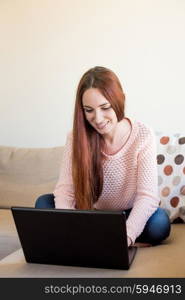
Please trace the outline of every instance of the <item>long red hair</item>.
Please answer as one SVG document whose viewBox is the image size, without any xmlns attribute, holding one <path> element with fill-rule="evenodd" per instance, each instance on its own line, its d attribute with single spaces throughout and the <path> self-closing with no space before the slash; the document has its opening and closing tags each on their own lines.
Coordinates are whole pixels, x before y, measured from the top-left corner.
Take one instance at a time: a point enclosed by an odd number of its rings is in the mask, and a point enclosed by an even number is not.
<svg viewBox="0 0 185 300">
<path fill-rule="evenodd" d="M 93 209 L 93 205 L 101 195 L 103 187 L 103 169 L 102 165 L 104 157 L 101 151 L 103 143 L 103 137 L 90 125 L 86 119 L 82 104 L 82 98 L 85 91 L 90 88 L 97 88 L 110 103 L 116 114 L 118 121 L 120 121 L 124 118 L 125 100 L 125 96 L 119 80 L 115 73 L 106 68 L 97 66 L 88 70 L 82 77 L 80 81 L 77 89 L 75 106 L 73 128 L 73 138 L 72 161 L 72 174 L 74 187 L 74 191 L 77 209 Z"/>
</svg>

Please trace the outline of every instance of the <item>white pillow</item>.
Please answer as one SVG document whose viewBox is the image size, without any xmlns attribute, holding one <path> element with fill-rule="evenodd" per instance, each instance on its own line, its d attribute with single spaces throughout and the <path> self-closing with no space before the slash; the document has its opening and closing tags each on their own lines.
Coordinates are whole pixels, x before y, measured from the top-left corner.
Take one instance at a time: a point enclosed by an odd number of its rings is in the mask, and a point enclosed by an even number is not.
<svg viewBox="0 0 185 300">
<path fill-rule="evenodd" d="M 166 135 L 160 132 L 156 132 L 157 144 L 157 154 L 158 176 L 158 183 L 160 200 L 160 207 L 166 210 L 172 223 L 179 216 L 185 223 L 185 217 L 184 213 L 185 209 L 185 136 L 178 134 L 170 135 Z"/>
</svg>

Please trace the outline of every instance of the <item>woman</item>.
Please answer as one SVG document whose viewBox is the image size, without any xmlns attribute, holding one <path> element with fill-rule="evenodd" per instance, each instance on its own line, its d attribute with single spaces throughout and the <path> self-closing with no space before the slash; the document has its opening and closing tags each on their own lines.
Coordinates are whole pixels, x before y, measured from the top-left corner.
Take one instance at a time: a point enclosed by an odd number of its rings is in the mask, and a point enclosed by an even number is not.
<svg viewBox="0 0 185 300">
<path fill-rule="evenodd" d="M 127 217 L 127 232 L 128 246 L 133 245 L 152 245 L 158 244 L 168 236 L 170 232 L 170 224 L 169 219 L 165 211 L 158 207 L 159 203 L 157 180 L 157 170 L 155 137 L 151 129 L 142 123 L 137 121 L 133 122 L 129 119 L 125 117 L 125 96 L 118 78 L 115 73 L 108 69 L 103 67 L 94 67 L 86 72 L 82 77 L 78 85 L 74 115 L 73 132 L 68 135 L 63 155 L 60 176 L 53 195 L 46 195 L 39 197 L 36 203 L 36 207 L 42 208 L 47 207 L 52 207 L 64 209 L 79 209 L 120 210 L 125 210 Z"/>
</svg>

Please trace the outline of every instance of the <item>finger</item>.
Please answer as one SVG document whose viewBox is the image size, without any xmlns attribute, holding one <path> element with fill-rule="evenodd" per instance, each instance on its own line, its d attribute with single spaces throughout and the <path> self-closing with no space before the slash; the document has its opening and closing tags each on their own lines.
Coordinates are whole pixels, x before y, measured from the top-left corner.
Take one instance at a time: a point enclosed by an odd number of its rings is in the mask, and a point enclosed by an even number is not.
<svg viewBox="0 0 185 300">
<path fill-rule="evenodd" d="M 132 246 L 135 247 L 141 247 L 139 248 L 146 247 L 151 247 L 152 245 L 148 243 L 136 243 Z"/>
</svg>

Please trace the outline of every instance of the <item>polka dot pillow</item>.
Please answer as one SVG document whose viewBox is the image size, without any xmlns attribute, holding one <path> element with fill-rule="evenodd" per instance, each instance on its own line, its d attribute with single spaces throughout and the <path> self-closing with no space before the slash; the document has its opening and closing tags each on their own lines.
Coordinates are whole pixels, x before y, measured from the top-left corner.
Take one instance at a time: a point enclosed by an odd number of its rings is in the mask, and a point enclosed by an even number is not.
<svg viewBox="0 0 185 300">
<path fill-rule="evenodd" d="M 158 176 L 158 182 L 160 202 L 160 207 L 164 208 L 168 214 L 170 218 L 171 222 L 180 217 L 185 223 L 185 136 L 181 136 L 180 134 L 169 135 L 167 136 L 161 133 L 156 133 L 157 141 L 157 154 Z"/>
</svg>

